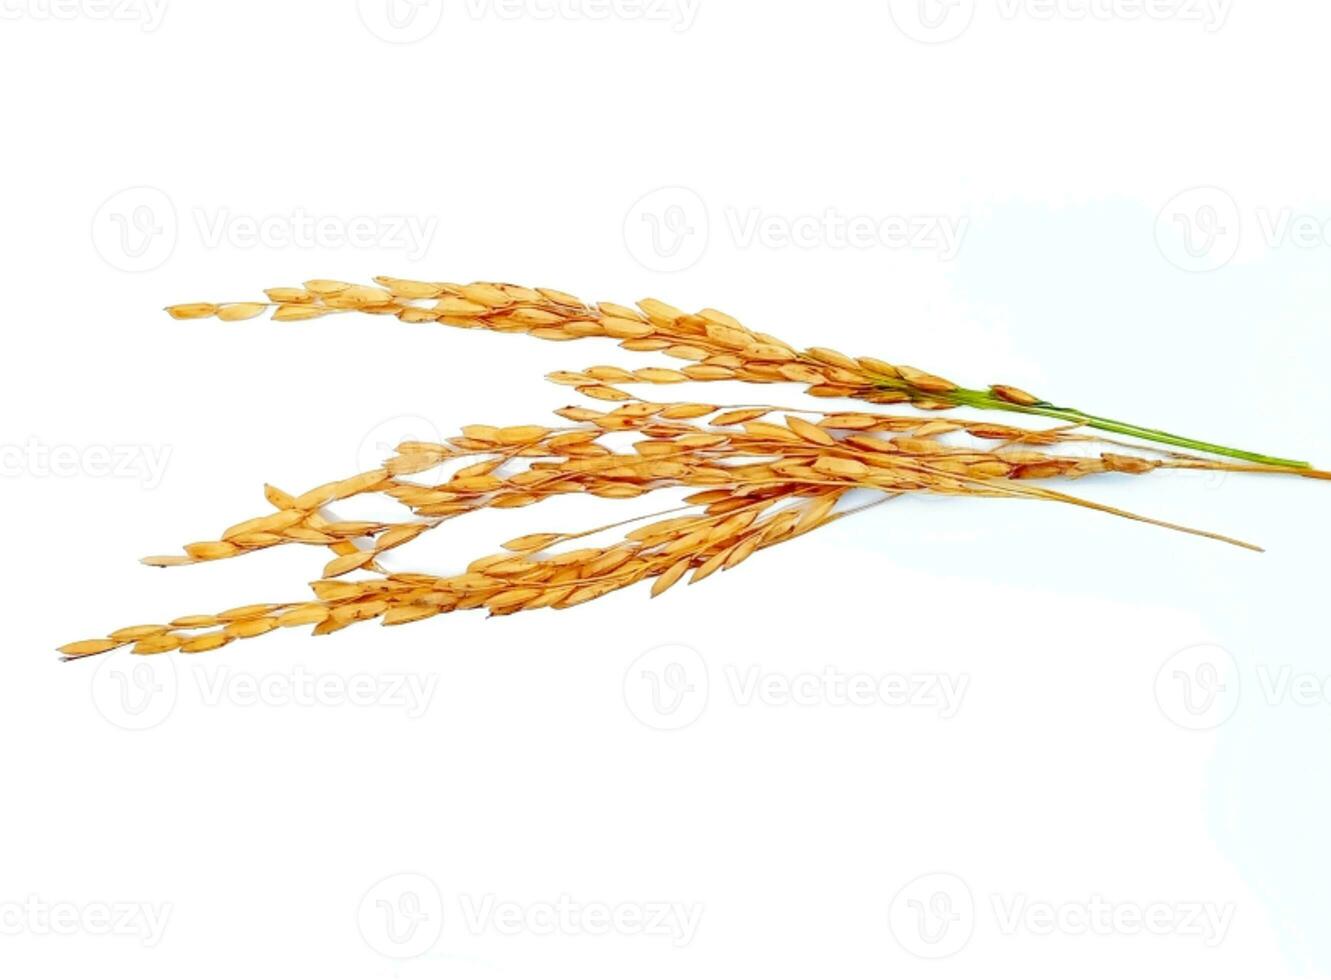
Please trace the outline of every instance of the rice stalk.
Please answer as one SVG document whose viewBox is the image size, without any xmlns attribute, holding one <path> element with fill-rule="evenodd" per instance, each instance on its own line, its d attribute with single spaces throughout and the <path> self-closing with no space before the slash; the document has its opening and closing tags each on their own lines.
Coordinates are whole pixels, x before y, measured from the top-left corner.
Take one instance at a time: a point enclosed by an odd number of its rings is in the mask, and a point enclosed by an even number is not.
<svg viewBox="0 0 1331 980">
<path fill-rule="evenodd" d="M 345 312 L 391 315 L 410 323 L 438 322 L 454 326 L 525 334 L 552 341 L 608 336 L 628 350 L 660 353 L 685 364 L 629 370 L 606 365 L 554 373 L 549 377 L 592 398 L 625 402 L 630 396 L 616 385 L 738 379 L 758 383 L 787 382 L 801 383 L 812 396 L 857 398 L 875 404 L 909 403 L 925 411 L 964 407 L 1041 416 L 1151 442 L 1271 466 L 1308 469 L 1310 464 L 1219 445 L 1060 406 L 1012 385 L 998 384 L 970 389 L 923 370 L 870 357 L 851 357 L 827 348 L 798 349 L 770 335 L 750 330 L 732 316 L 711 308 L 690 314 L 655 299 L 642 300 L 635 309 L 611 303 L 589 304 L 565 292 L 482 281 L 466 285 L 379 276 L 374 287 L 333 280 L 310 280 L 302 286 L 270 288 L 265 302 L 179 304 L 166 309 L 176 319 L 215 317 L 230 321 L 248 319 L 271 307 L 276 321 L 299 321 Z"/>
<path fill-rule="evenodd" d="M 1112 473 L 1140 476 L 1164 469 L 1288 473 L 1327 480 L 1331 473 L 1203 459 L 1173 452 L 1154 459 L 1135 452 L 1093 451 L 1106 439 L 1066 428 L 1035 430 L 960 419 L 850 412 L 812 418 L 768 406 L 729 408 L 710 404 L 629 402 L 605 410 L 570 406 L 557 413 L 568 425 L 468 426 L 443 443 L 404 442 L 381 467 L 292 494 L 268 485 L 263 492 L 270 511 L 232 525 L 214 538 L 188 544 L 181 554 L 143 559 L 152 566 L 184 565 L 231 558 L 279 546 L 308 545 L 333 551 L 308 599 L 254 605 L 127 628 L 60 648 L 65 656 L 78 659 L 130 645 L 136 654 L 205 652 L 283 628 L 309 625 L 318 636 L 371 620 L 395 626 L 455 611 L 484 608 L 492 615 L 571 608 L 650 578 L 655 597 L 687 578 L 692 583 L 735 567 L 757 553 L 850 515 L 843 499 L 853 491 L 875 491 L 880 502 L 912 493 L 1039 500 L 1069 504 L 1259 550 L 1242 541 L 1133 514 L 1040 485 L 1050 478 L 1077 479 Z M 663 488 L 688 488 L 683 513 L 657 514 L 583 531 L 526 533 L 453 575 L 384 572 L 377 559 L 455 518 L 487 509 L 521 509 L 571 493 L 630 500 Z M 323 512 L 337 501 L 376 494 L 393 499 L 408 513 L 401 521 L 340 521 Z M 586 546 L 582 539 L 623 527 L 630 528 L 611 546 Z M 605 443 L 624 434 L 636 440 L 629 451 L 615 450 Z M 462 463 L 447 479 L 428 478 L 431 470 Z"/>
</svg>

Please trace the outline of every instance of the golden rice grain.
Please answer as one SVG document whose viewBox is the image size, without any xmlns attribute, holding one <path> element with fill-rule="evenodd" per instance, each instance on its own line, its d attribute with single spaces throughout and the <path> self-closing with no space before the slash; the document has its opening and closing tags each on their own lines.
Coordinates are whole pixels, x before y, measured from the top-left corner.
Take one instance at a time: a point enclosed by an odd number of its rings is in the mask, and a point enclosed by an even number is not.
<svg viewBox="0 0 1331 980">
<path fill-rule="evenodd" d="M 314 293 L 304 288 L 275 287 L 265 290 L 267 297 L 273 302 L 279 304 L 294 304 L 301 305 L 313 303 L 315 299 Z"/>
<path fill-rule="evenodd" d="M 179 304 L 167 307 L 166 312 L 175 319 L 182 320 L 204 318 L 210 317 L 218 313 L 219 307 L 213 304 L 201 303 L 192 303 L 188 304 Z"/>
<path fill-rule="evenodd" d="M 73 642 L 59 648 L 59 652 L 68 657 L 79 657 L 95 655 L 110 651 L 121 645 L 125 641 L 119 641 L 112 639 L 96 639 Z"/>
<path fill-rule="evenodd" d="M 183 653 L 201 653 L 217 649 L 231 642 L 235 638 L 220 630 L 219 632 L 201 634 L 182 641 L 178 649 Z"/>
<path fill-rule="evenodd" d="M 145 638 L 138 641 L 132 649 L 133 654 L 145 655 L 166 653 L 178 648 L 183 641 L 180 636 L 173 634 L 165 634 Z"/>
<path fill-rule="evenodd" d="M 302 304 L 281 304 L 275 311 L 273 315 L 274 320 L 287 322 L 314 319 L 322 316 L 330 312 L 329 308 L 321 306 Z"/>
<path fill-rule="evenodd" d="M 229 623 L 224 629 L 225 634 L 230 637 L 238 639 L 255 637 L 271 631 L 278 627 L 279 621 L 277 617 L 269 616 Z"/>
<path fill-rule="evenodd" d="M 280 627 L 288 627 L 317 624 L 328 618 L 330 612 L 327 607 L 317 604 L 305 604 L 290 609 L 277 618 Z"/>
<path fill-rule="evenodd" d="M 246 320 L 258 316 L 268 308 L 266 303 L 233 303 L 220 306 L 215 313 L 218 319 L 230 322 Z"/>
<path fill-rule="evenodd" d="M 315 279 L 304 282 L 305 288 L 310 292 L 322 297 L 323 296 L 335 295 L 351 287 L 350 283 L 335 280 Z"/>
<path fill-rule="evenodd" d="M 325 578 L 336 578 L 350 571 L 363 567 L 374 559 L 374 552 L 364 551 L 354 551 L 349 554 L 343 555 L 331 561 L 324 567 L 323 574 Z"/>
<path fill-rule="evenodd" d="M 138 640 L 151 636 L 155 636 L 168 631 L 171 627 L 164 625 L 140 625 L 117 630 L 107 635 L 110 639 L 119 642 Z"/>
</svg>

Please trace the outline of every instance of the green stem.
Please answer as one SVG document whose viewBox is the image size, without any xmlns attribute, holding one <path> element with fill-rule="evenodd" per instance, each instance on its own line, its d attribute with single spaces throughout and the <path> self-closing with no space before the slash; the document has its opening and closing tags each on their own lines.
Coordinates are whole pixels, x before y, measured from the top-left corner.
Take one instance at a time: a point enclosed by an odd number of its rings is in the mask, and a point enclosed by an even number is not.
<svg viewBox="0 0 1331 980">
<path fill-rule="evenodd" d="M 1084 413 L 1074 409 L 1059 407 L 1043 400 L 1029 405 L 1010 402 L 989 391 L 959 388 L 942 394 L 920 392 L 902 379 L 879 379 L 879 387 L 906 391 L 933 399 L 981 409 L 1006 411 L 1054 418 L 1097 429 L 1188 449 L 1265 465 L 1297 469 L 1311 469 L 1311 463 L 1285 459 L 1237 449 Z"/>
</svg>

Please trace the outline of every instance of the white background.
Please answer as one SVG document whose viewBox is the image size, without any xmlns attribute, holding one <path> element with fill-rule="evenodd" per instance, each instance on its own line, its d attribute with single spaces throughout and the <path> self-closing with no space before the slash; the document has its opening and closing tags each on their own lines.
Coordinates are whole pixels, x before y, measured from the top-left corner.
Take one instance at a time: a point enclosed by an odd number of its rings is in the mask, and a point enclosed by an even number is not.
<svg viewBox="0 0 1331 980">
<path fill-rule="evenodd" d="M 147 676 L 112 658 L 60 665 L 53 647 L 128 624 L 304 595 L 326 555 L 299 549 L 161 572 L 135 563 L 262 512 L 265 479 L 294 492 L 373 466 L 387 441 L 476 423 L 540 423 L 572 393 L 541 382 L 547 370 L 641 361 L 595 343 L 565 345 L 349 316 L 305 324 L 171 322 L 167 302 L 243 299 L 315 276 L 507 280 L 627 303 L 650 294 L 690 309 L 715 305 L 787 340 L 911 363 L 975 385 L 1003 380 L 1088 410 L 1326 463 L 1328 277 L 1324 5 L 1278 0 L 949 3 L 698 0 L 649 4 L 429 2 L 389 20 L 379 0 L 150 4 L 4 0 L 0 34 L 6 148 L 0 209 L 7 353 L 3 408 L 7 673 L 0 695 L 7 775 L 0 850 L 0 968 L 8 977 L 199 977 L 858 976 L 1306 976 L 1331 970 L 1327 917 L 1326 485 L 1273 478 L 1115 478 L 1077 488 L 1094 498 L 1259 541 L 1263 556 L 1054 504 L 904 500 L 762 555 L 740 570 L 649 603 L 645 586 L 573 610 L 496 619 L 463 613 L 388 632 L 368 625 L 316 640 L 294 629 L 198 658 L 154 658 Z M 518 533 L 579 527 L 590 513 L 512 511 L 401 557 L 445 573 Z M 841 704 L 808 676 L 962 685 L 951 705 Z M 292 691 L 310 679 L 367 685 L 369 703 L 328 686 L 312 705 Z M 675 713 L 652 710 L 651 677 L 687 688 Z M 802 687 L 805 704 L 751 691 L 753 678 Z M 303 215 L 325 219 L 318 242 L 282 238 Z M 131 475 L 106 475 L 103 451 L 144 468 Z M 399 218 L 431 231 L 414 242 L 392 232 Z"/>
</svg>

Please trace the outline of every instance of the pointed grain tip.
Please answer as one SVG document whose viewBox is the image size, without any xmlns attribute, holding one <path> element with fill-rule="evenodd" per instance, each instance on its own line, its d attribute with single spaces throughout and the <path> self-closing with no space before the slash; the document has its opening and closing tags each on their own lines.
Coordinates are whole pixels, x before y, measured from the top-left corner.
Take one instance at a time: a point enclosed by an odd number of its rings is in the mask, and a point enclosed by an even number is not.
<svg viewBox="0 0 1331 980">
<path fill-rule="evenodd" d="M 167 556 L 150 556 L 140 559 L 140 563 L 153 567 L 167 567 L 191 564 L 195 563 L 193 559 L 186 556 L 176 555 L 169 555 Z"/>
<path fill-rule="evenodd" d="M 120 642 L 102 639 L 100 640 L 87 640 L 66 644 L 58 648 L 58 652 L 67 657 L 78 658 L 90 656 L 106 652 L 120 646 Z"/>
</svg>

